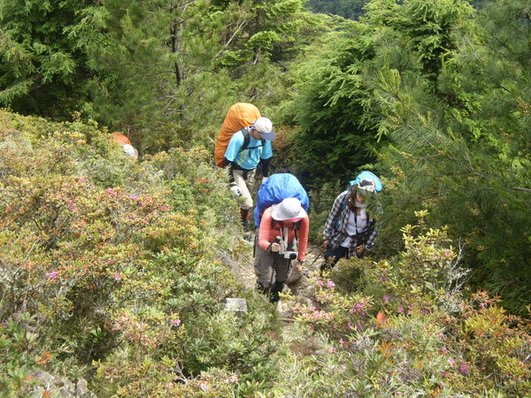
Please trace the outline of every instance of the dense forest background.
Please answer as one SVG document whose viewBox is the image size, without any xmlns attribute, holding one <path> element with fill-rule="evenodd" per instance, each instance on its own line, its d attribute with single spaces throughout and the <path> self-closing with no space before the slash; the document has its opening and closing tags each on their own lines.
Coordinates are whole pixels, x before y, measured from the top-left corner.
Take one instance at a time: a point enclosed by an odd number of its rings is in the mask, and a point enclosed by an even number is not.
<svg viewBox="0 0 531 398">
<path fill-rule="evenodd" d="M 348 19 L 357 20 L 364 14 L 364 5 L 370 1 L 366 0 L 310 0 L 306 3 L 312 12 L 319 13 L 337 15 Z M 479 9 L 483 7 L 490 0 L 473 0 L 468 2 L 473 6 Z"/>
<path fill-rule="evenodd" d="M 526 396 L 529 392 L 529 305 L 531 301 L 530 242 L 530 50 L 531 8 L 527 0 L 467 1 L 382 0 L 360 1 L 244 0 L 44 1 L 0 0 L 0 146 L 0 234 L 1 297 L 0 326 L 0 390 L 8 396 L 53 393 L 41 375 L 89 381 L 89 389 L 99 396 L 283 396 L 327 396 L 329 390 L 348 396 L 478 396 Z M 382 229 L 372 258 L 347 262 L 326 279 L 316 279 L 318 309 L 298 307 L 298 322 L 282 336 L 276 315 L 261 298 L 237 285 L 222 258 L 241 256 L 236 211 L 225 188 L 225 171 L 211 167 L 214 139 L 228 107 L 235 102 L 251 102 L 272 119 L 279 136 L 274 145 L 273 171 L 289 171 L 301 179 L 311 196 L 312 239 L 315 244 L 333 199 L 360 170 L 371 169 L 384 180 Z M 232 294 L 244 295 L 254 307 L 246 319 L 219 313 L 219 303 Z M 125 132 L 140 152 L 140 162 L 125 160 L 107 140 L 111 131 Z"/>
</svg>

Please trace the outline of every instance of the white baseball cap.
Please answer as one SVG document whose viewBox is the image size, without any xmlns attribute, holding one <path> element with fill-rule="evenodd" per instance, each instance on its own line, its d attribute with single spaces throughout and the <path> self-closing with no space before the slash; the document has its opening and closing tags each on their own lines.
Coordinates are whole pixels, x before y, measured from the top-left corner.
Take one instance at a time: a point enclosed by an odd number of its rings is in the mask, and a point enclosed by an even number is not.
<svg viewBox="0 0 531 398">
<path fill-rule="evenodd" d="M 276 135 L 273 129 L 271 120 L 265 117 L 259 117 L 253 124 L 254 129 L 259 132 L 262 138 L 267 140 L 272 141 L 276 138 Z"/>
<path fill-rule="evenodd" d="M 136 151 L 134 147 L 132 145 L 128 144 L 124 144 L 122 147 L 123 152 L 129 156 L 135 157 L 136 155 Z"/>
</svg>

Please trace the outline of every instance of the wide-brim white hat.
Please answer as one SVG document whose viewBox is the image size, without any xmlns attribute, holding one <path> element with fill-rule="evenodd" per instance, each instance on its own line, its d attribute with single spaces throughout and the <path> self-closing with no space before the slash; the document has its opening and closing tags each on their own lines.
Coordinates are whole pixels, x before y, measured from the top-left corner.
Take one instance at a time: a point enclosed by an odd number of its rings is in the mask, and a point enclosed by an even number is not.
<svg viewBox="0 0 531 398">
<path fill-rule="evenodd" d="M 271 215 L 273 219 L 280 221 L 291 219 L 296 219 L 305 218 L 307 215 L 306 211 L 302 207 L 300 201 L 296 198 L 285 198 L 281 203 L 271 206 Z"/>
</svg>

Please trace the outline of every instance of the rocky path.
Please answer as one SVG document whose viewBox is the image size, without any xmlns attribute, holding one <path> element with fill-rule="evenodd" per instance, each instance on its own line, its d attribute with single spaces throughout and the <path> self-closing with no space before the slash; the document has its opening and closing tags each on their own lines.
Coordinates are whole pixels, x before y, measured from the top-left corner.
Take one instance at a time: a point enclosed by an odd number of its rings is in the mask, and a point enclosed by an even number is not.
<svg viewBox="0 0 531 398">
<path fill-rule="evenodd" d="M 254 289 L 255 285 L 255 279 L 253 261 L 254 263 L 253 252 L 253 245 L 251 240 L 251 242 L 241 239 L 239 244 L 243 247 L 237 252 L 242 252 L 241 257 L 236 260 L 231 261 L 231 265 L 233 272 L 237 279 L 241 281 L 247 289 Z M 312 271 L 317 270 L 322 260 L 321 249 L 315 246 L 309 245 L 309 249 L 305 261 L 302 273 L 297 274 L 293 273 L 290 277 L 288 281 L 293 293 L 296 294 L 303 275 L 307 274 Z"/>
</svg>

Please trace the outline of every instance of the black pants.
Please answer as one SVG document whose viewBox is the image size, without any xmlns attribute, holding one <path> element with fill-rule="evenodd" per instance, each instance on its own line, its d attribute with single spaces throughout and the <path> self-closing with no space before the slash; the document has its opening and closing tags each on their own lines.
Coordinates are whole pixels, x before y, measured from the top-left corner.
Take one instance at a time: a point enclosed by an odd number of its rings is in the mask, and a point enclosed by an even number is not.
<svg viewBox="0 0 531 398">
<path fill-rule="evenodd" d="M 341 246 L 334 248 L 329 245 L 324 255 L 325 262 L 321 266 L 321 271 L 327 270 L 333 268 L 336 264 L 341 258 L 347 258 L 349 249 Z"/>
<path fill-rule="evenodd" d="M 262 249 L 256 244 L 255 251 L 255 259 L 254 264 L 255 274 L 257 278 L 257 289 L 266 294 L 270 294 L 270 302 L 277 302 L 279 299 L 279 294 L 283 289 L 284 285 L 290 274 L 291 270 L 291 261 L 285 258 L 281 255 L 277 253 L 271 253 Z"/>
</svg>

